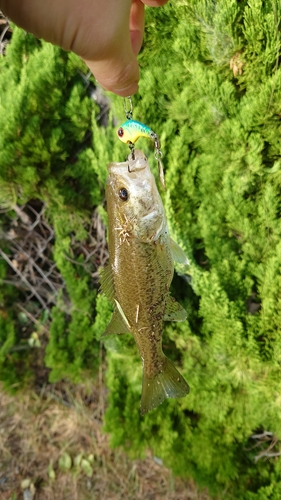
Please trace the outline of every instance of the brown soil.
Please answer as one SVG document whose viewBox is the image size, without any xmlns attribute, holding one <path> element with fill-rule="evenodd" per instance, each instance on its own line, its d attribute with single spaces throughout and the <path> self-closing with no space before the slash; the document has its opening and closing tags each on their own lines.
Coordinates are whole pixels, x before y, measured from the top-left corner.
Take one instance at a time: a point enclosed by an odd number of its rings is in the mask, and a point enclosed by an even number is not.
<svg viewBox="0 0 281 500">
<path fill-rule="evenodd" d="M 199 491 L 193 483 L 176 478 L 148 451 L 146 458 L 131 461 L 121 449 L 110 450 L 108 436 L 103 432 L 104 392 L 103 387 L 81 385 L 76 387 L 61 383 L 51 386 L 46 386 L 39 396 L 33 392 L 12 396 L 0 390 L 0 500 L 82 500 L 87 499 L 122 500 L 209 500 L 207 493 Z"/>
</svg>

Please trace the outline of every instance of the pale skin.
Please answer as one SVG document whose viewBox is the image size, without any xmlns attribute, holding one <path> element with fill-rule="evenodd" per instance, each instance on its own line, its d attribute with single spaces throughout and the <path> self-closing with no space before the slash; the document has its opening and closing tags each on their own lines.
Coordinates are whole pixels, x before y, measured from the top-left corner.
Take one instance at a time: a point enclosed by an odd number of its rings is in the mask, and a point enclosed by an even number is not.
<svg viewBox="0 0 281 500">
<path fill-rule="evenodd" d="M 0 10 L 19 26 L 38 37 L 61 47 L 66 50 L 70 50 L 76 53 L 84 60 L 95 77 L 103 88 L 123 97 L 136 93 L 138 89 L 139 71 L 137 56 L 142 45 L 144 30 L 144 6 L 159 7 L 165 4 L 169 0 L 29 0 L 0 0 Z"/>
</svg>

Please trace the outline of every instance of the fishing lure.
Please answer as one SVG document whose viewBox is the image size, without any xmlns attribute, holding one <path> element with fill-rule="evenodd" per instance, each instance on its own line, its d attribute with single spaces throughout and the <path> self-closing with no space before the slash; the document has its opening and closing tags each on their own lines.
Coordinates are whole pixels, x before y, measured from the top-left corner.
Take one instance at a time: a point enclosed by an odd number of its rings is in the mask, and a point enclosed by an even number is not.
<svg viewBox="0 0 281 500">
<path fill-rule="evenodd" d="M 151 139 L 154 141 L 155 151 L 154 156 L 158 163 L 159 174 L 162 186 L 166 190 L 163 167 L 161 160 L 162 154 L 160 141 L 158 136 L 151 128 L 144 124 L 140 122 L 133 119 L 133 108 L 131 96 L 127 96 L 130 104 L 130 109 L 128 110 L 126 106 L 126 97 L 124 103 L 124 108 L 127 120 L 118 128 L 117 133 L 118 136 L 121 141 L 129 146 L 133 160 L 134 158 L 134 146 L 137 141 L 140 137 L 143 137 Z"/>
<path fill-rule="evenodd" d="M 148 126 L 138 121 L 131 119 L 129 119 L 122 124 L 118 129 L 117 133 L 120 140 L 127 144 L 135 144 L 140 137 L 144 137 L 149 138 L 154 140 L 158 136 Z"/>
</svg>

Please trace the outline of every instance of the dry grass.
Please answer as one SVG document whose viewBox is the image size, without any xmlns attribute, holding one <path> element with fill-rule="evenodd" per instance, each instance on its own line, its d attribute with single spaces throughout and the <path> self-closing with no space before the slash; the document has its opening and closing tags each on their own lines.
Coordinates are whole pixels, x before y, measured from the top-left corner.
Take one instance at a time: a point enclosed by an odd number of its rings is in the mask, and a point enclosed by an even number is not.
<svg viewBox="0 0 281 500">
<path fill-rule="evenodd" d="M 156 463 L 150 453 L 145 460 L 129 460 L 125 453 L 120 450 L 110 450 L 107 436 L 102 432 L 103 420 L 103 400 L 100 389 L 94 386 L 88 387 L 84 385 L 69 388 L 69 384 L 58 384 L 54 386 L 47 386 L 39 396 L 32 392 L 12 397 L 0 390 L 0 500 L 82 500 L 86 499 L 127 500 L 210 500 L 206 493 L 200 493 L 193 484 L 174 477 L 168 469 Z M 61 462 L 64 457 L 68 460 L 65 469 Z"/>
</svg>

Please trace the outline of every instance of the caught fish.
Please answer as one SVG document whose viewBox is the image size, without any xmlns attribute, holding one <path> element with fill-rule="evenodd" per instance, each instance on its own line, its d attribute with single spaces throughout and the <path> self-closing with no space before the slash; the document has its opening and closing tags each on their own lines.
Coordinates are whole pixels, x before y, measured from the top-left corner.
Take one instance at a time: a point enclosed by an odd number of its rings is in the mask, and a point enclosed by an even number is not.
<svg viewBox="0 0 281 500">
<path fill-rule="evenodd" d="M 140 150 L 135 150 L 134 159 L 130 156 L 127 162 L 119 163 L 111 163 L 108 167 L 109 174 L 106 189 L 107 208 L 109 223 L 108 235 L 110 260 L 108 266 L 103 270 L 101 278 L 101 289 L 114 304 L 114 310 L 112 318 L 103 335 L 120 334 L 129 332 L 133 335 L 143 362 L 143 374 L 141 408 L 142 415 L 157 407 L 167 398 L 183 397 L 188 394 L 190 388 L 182 376 L 162 351 L 162 331 L 163 321 L 184 321 L 187 315 L 185 309 L 170 296 L 169 289 L 173 277 L 174 267 L 173 260 L 187 264 L 188 259 L 182 250 L 169 236 L 163 204 L 157 189 L 154 177 L 151 172 L 146 158 Z"/>
</svg>

